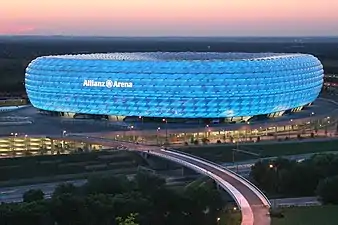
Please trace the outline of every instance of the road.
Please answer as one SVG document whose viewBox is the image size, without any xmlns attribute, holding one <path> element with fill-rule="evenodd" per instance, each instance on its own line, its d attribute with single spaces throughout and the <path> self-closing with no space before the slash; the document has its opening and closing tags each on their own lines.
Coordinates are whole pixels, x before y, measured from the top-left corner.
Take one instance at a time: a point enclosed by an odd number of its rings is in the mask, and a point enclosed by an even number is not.
<svg viewBox="0 0 338 225">
<path fill-rule="evenodd" d="M 228 185 L 228 189 L 225 191 L 233 190 L 233 193 L 237 193 L 238 197 L 236 200 L 239 204 L 243 204 L 241 208 L 242 218 L 242 225 L 270 225 L 269 208 L 261 195 L 262 194 L 257 194 L 257 191 L 253 185 L 249 188 L 247 183 L 243 182 L 243 180 L 235 175 L 226 170 L 222 166 L 211 165 L 210 163 L 201 161 L 201 159 L 194 158 L 191 156 L 182 155 L 177 153 L 166 150 L 158 146 L 150 146 L 138 144 L 131 142 L 123 142 L 123 143 L 112 140 L 101 138 L 82 136 L 77 135 L 73 137 L 67 134 L 67 138 L 74 138 L 75 140 L 92 141 L 96 143 L 100 143 L 105 146 L 110 146 L 114 147 L 121 144 L 125 146 L 130 150 L 135 151 L 139 151 L 171 159 L 183 165 L 189 164 L 198 168 L 202 171 L 203 170 L 207 171 L 207 175 L 212 178 L 217 177 L 226 185 Z M 246 208 L 245 203 L 248 204 Z"/>
<path fill-rule="evenodd" d="M 24 193 L 32 189 L 39 189 L 43 191 L 45 195 L 45 198 L 50 198 L 52 194 L 57 186 L 63 183 L 71 183 L 76 186 L 80 186 L 84 184 L 87 180 L 74 180 L 74 181 L 47 183 L 43 183 L 32 185 L 18 186 L 14 187 L 2 188 L 0 190 L 0 202 L 10 203 L 11 202 L 20 202 L 22 201 L 22 197 Z"/>
<path fill-rule="evenodd" d="M 251 167 L 258 161 L 263 160 L 274 160 L 278 158 L 279 157 L 269 157 L 265 158 L 257 159 L 245 161 L 232 163 L 224 163 L 221 165 L 237 173 L 242 176 L 247 177 L 248 177 L 251 171 Z M 288 159 L 294 161 L 300 162 L 304 160 L 308 159 L 314 155 L 319 154 L 317 153 L 309 153 L 307 154 L 294 155 L 284 156 L 279 156 L 282 158 Z M 321 154 L 338 154 L 338 152 L 321 152 Z"/>
<path fill-rule="evenodd" d="M 317 197 L 304 197 L 300 198 L 290 198 L 276 199 L 272 199 L 271 202 L 273 207 L 285 207 L 298 206 L 296 207 L 308 206 L 321 205 L 321 203 L 319 202 Z"/>
<path fill-rule="evenodd" d="M 3 202 L 8 203 L 15 202 L 19 202 L 23 201 L 23 194 L 28 191 L 32 189 L 40 189 L 45 194 L 45 198 L 50 198 L 54 192 L 55 188 L 61 184 L 68 183 L 70 183 L 78 187 L 83 185 L 87 182 L 86 178 L 81 180 L 64 181 L 60 182 L 42 183 L 32 185 L 28 185 L 18 186 L 12 187 L 0 188 L 0 203 Z M 183 183 L 182 178 L 172 177 L 167 177 L 166 180 L 166 184 L 169 185 L 179 185 Z M 196 179 L 196 178 L 195 174 L 194 176 L 188 176 L 184 178 L 186 179 Z M 126 178 L 131 179 L 132 179 L 133 175 L 130 175 Z"/>
</svg>

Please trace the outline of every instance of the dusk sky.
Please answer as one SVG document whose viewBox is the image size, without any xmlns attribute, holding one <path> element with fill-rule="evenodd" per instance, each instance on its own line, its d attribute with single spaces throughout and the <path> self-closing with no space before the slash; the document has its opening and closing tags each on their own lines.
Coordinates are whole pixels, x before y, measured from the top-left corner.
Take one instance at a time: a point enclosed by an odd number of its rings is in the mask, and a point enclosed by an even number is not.
<svg viewBox="0 0 338 225">
<path fill-rule="evenodd" d="M 125 36 L 317 36 L 338 35 L 338 0 L 120 0 L 2 0 L 0 8 L 0 35 L 11 34 L 65 35 Z"/>
</svg>

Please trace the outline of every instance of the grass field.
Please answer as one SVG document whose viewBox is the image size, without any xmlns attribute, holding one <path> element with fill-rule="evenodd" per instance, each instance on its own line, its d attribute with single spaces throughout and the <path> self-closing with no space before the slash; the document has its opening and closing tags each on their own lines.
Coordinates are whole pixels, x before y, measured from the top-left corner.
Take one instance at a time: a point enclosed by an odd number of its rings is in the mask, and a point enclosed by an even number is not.
<svg viewBox="0 0 338 225">
<path fill-rule="evenodd" d="M 289 208 L 283 209 L 284 214 L 285 218 L 272 218 L 272 222 L 271 225 L 338 225 L 338 206 L 315 206 L 313 207 L 309 207 Z"/>
<path fill-rule="evenodd" d="M 238 210 L 238 212 L 224 213 L 220 218 L 219 225 L 240 225 L 241 223 L 241 214 Z"/>
<path fill-rule="evenodd" d="M 242 153 L 235 153 L 235 161 L 241 161 L 253 159 L 263 157 L 273 157 L 304 154 L 311 153 L 329 152 L 334 151 L 338 151 L 338 140 L 327 140 L 329 141 L 311 142 L 300 142 L 286 143 L 288 142 L 276 143 L 254 144 L 239 145 L 239 149 L 254 153 L 260 156 L 256 156 Z M 210 145 L 208 146 L 196 146 L 184 147 L 179 150 L 205 158 L 212 161 L 217 162 L 233 162 L 233 153 L 232 149 L 236 149 L 236 145 Z"/>
</svg>

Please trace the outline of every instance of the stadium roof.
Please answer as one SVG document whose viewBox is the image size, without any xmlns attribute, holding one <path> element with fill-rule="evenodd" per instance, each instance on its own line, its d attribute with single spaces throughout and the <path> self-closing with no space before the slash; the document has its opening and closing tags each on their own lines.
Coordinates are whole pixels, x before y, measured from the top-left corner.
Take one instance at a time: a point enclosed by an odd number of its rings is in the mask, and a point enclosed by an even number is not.
<svg viewBox="0 0 338 225">
<path fill-rule="evenodd" d="M 104 53 L 86 54 L 68 55 L 64 55 L 46 56 L 46 58 L 74 59 L 85 60 L 104 60 L 127 61 L 190 61 L 202 61 L 225 60 L 229 61 L 244 60 L 244 61 L 251 60 L 270 60 L 282 58 L 292 58 L 302 56 L 302 54 L 282 53 L 227 53 L 205 52 L 141 52 L 137 53 Z"/>
</svg>

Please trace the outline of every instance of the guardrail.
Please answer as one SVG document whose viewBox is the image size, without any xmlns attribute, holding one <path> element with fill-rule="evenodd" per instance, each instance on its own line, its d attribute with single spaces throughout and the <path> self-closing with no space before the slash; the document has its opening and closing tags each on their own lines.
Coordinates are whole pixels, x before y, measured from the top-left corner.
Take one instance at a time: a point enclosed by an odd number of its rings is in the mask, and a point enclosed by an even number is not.
<svg viewBox="0 0 338 225">
<path fill-rule="evenodd" d="M 217 169 L 221 168 L 224 172 L 232 174 L 232 177 L 235 178 L 239 178 L 238 180 L 243 184 L 245 185 L 251 190 L 256 193 L 256 194 L 261 200 L 264 204 L 266 206 L 271 207 L 271 203 L 267 197 L 261 190 L 248 180 L 242 176 L 234 172 L 223 166 L 200 157 L 187 153 L 183 152 L 173 149 L 168 149 L 163 151 L 173 152 L 172 153 L 181 155 L 192 158 L 192 159 L 197 160 L 213 165 L 213 167 Z M 258 191 L 258 195 L 257 193 Z"/>
<path fill-rule="evenodd" d="M 199 173 L 203 174 L 213 179 L 214 180 L 233 197 L 241 211 L 242 216 L 242 220 L 241 225 L 253 225 L 254 219 L 253 212 L 248 202 L 244 196 L 232 185 L 220 177 L 198 166 L 180 159 L 153 151 L 149 151 L 149 154 L 155 155 L 175 162 L 190 168 L 194 170 Z"/>
<path fill-rule="evenodd" d="M 177 158 L 163 154 L 153 151 L 149 151 L 149 155 L 150 154 L 162 157 L 160 158 L 165 158 L 176 162 L 180 164 L 188 167 L 196 171 L 212 178 L 215 180 L 220 182 L 220 184 L 222 183 L 226 183 L 224 188 L 228 191 L 230 195 L 234 198 L 237 204 L 241 207 L 243 206 L 242 202 L 239 198 L 237 194 L 237 197 L 235 192 L 239 192 L 233 186 L 218 176 L 208 171 L 207 170 L 196 165 Z M 249 205 L 250 204 L 246 205 L 249 206 Z M 233 190 L 235 189 L 236 191 Z"/>
</svg>

